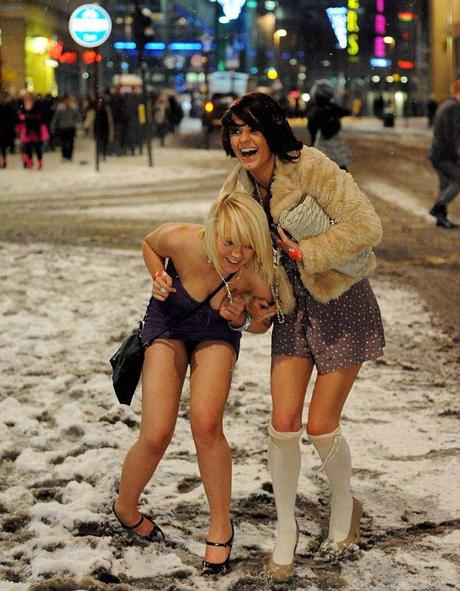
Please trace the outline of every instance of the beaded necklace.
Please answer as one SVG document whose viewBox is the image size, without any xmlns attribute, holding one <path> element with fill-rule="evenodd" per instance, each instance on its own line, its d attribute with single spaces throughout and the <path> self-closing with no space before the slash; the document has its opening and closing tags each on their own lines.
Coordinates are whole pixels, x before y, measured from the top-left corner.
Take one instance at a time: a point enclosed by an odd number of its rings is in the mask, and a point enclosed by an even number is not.
<svg viewBox="0 0 460 591">
<path fill-rule="evenodd" d="M 272 240 L 272 250 L 274 273 L 274 280 L 271 286 L 271 292 L 275 302 L 277 310 L 276 311 L 277 317 L 279 324 L 284 323 L 285 317 L 280 304 L 280 282 L 279 271 L 281 255 L 281 249 L 276 246 Z M 255 178 L 254 180 L 257 198 L 266 213 L 267 211 L 264 201 L 260 193 L 259 184 Z M 270 192 L 269 187 L 265 188 Z M 268 216 L 270 213 L 268 208 L 268 210 Z"/>
</svg>

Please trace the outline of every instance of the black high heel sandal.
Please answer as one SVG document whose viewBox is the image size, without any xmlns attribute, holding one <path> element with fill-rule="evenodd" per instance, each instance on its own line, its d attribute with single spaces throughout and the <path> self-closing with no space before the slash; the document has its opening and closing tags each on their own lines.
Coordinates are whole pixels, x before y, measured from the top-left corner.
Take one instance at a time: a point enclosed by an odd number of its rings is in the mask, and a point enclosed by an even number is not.
<svg viewBox="0 0 460 591">
<path fill-rule="evenodd" d="M 149 542 L 161 543 L 165 542 L 165 536 L 163 532 L 159 526 L 150 518 L 141 514 L 141 518 L 135 525 L 129 526 L 122 521 L 118 515 L 115 509 L 115 500 L 112 506 L 113 513 L 120 524 L 123 528 L 129 531 L 134 535 Z M 139 533 L 133 531 L 141 525 L 145 520 L 149 521 L 153 526 L 152 531 L 147 535 L 143 535 Z"/>
<path fill-rule="evenodd" d="M 206 539 L 206 545 L 217 547 L 226 547 L 230 548 L 230 550 L 226 560 L 220 563 L 212 563 L 205 560 L 202 561 L 202 567 L 201 571 L 203 575 L 207 576 L 218 575 L 225 575 L 229 571 L 230 567 L 230 560 L 231 550 L 233 545 L 234 535 L 234 528 L 232 520 L 231 522 L 232 533 L 230 538 L 227 542 L 223 543 L 217 542 L 212 542 Z"/>
</svg>

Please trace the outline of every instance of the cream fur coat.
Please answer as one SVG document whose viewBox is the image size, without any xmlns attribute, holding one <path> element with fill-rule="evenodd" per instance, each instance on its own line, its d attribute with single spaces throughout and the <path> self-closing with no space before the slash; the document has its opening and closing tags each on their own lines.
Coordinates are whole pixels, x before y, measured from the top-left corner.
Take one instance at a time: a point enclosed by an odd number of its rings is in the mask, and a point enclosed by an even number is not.
<svg viewBox="0 0 460 591">
<path fill-rule="evenodd" d="M 360 278 L 352 278 L 333 269 L 353 257 L 365 248 L 375 246 L 380 242 L 382 235 L 382 228 L 380 220 L 368 199 L 361 191 L 349 173 L 340 170 L 336 164 L 314 148 L 303 146 L 299 161 L 286 163 L 276 158 L 274 174 L 271 190 L 270 210 L 274 221 L 278 222 L 282 212 L 293 209 L 307 193 L 312 196 L 335 223 L 323 234 L 299 241 L 302 257 L 298 265 L 303 283 L 315 300 L 325 303 L 340 296 Z M 244 168 L 239 163 L 226 180 L 221 190 L 220 196 L 236 191 L 253 195 L 253 186 Z M 286 313 L 292 310 L 295 303 L 292 289 L 284 269 L 280 267 L 280 296 L 282 309 Z M 376 265 L 375 254 L 371 253 L 363 276 L 369 275 Z"/>
</svg>

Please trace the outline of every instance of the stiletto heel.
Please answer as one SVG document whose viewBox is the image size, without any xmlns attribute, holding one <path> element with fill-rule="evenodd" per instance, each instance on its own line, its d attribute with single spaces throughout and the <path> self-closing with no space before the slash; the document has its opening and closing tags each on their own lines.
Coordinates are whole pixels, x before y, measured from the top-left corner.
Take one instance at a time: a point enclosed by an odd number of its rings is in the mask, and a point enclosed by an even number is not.
<svg viewBox="0 0 460 591">
<path fill-rule="evenodd" d="M 202 567 L 201 571 L 203 575 L 207 576 L 216 575 L 225 575 L 229 571 L 230 567 L 230 557 L 233 544 L 234 536 L 234 526 L 232 520 L 231 523 L 232 533 L 230 538 L 227 542 L 223 543 L 206 540 L 206 545 L 217 547 L 227 547 L 230 549 L 227 558 L 224 562 L 218 563 L 214 563 L 204 560 L 202 562 Z"/>
<path fill-rule="evenodd" d="M 165 536 L 163 532 L 159 526 L 149 517 L 145 516 L 142 513 L 140 520 L 135 524 L 130 526 L 124 523 L 120 518 L 117 513 L 115 509 L 115 500 L 112 506 L 112 510 L 114 515 L 122 527 L 127 530 L 132 534 L 142 539 L 144 539 L 150 542 L 165 542 Z M 134 531 L 136 529 L 141 526 L 141 525 L 145 520 L 149 521 L 153 526 L 153 530 L 147 535 L 143 535 Z"/>
<path fill-rule="evenodd" d="M 292 562 L 288 564 L 278 564 L 273 561 L 273 553 L 271 553 L 268 559 L 267 568 L 269 574 L 275 581 L 280 582 L 285 581 L 292 573 L 294 569 L 294 559 L 299 539 L 299 527 L 296 519 L 296 527 L 297 531 L 296 536 L 296 541 L 294 549 L 293 554 Z"/>
</svg>

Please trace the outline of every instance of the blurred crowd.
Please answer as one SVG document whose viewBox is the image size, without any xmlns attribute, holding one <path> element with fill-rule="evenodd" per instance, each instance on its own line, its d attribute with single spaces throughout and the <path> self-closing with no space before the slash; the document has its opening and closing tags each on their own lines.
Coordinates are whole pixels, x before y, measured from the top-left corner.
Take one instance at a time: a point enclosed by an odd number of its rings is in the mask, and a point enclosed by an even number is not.
<svg viewBox="0 0 460 591">
<path fill-rule="evenodd" d="M 49 95 L 41 96 L 25 91 L 18 96 L 4 94 L 0 95 L 0 168 L 7 168 L 9 156 L 18 154 L 25 169 L 42 169 L 44 164 L 44 154 L 49 151 L 61 150 L 62 162 L 72 162 L 77 131 L 88 137 L 93 137 L 103 160 L 110 155 L 118 156 L 142 153 L 146 140 L 148 119 L 151 137 L 157 137 L 163 146 L 167 134 L 176 131 L 184 115 L 183 109 L 174 93 L 169 91 L 162 91 L 149 97 L 150 112 L 148 117 L 141 95 L 132 93 L 119 94 L 107 90 L 96 100 L 86 97 L 80 99 L 67 95 L 56 97 Z"/>
</svg>

